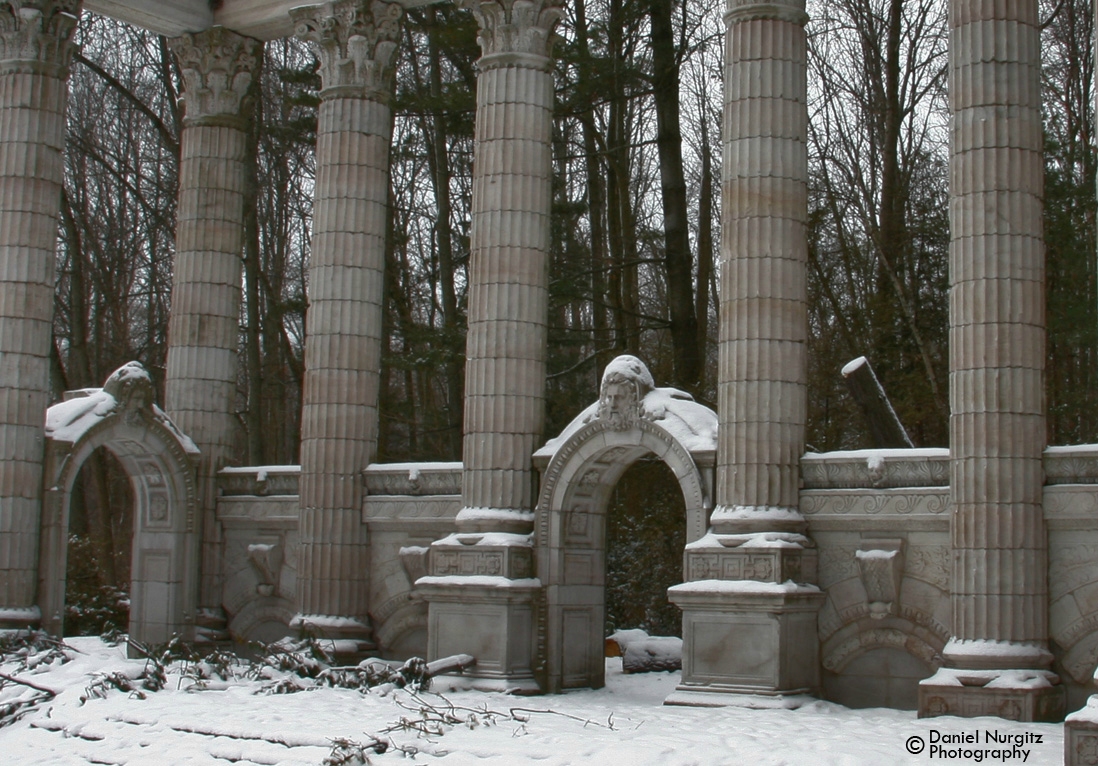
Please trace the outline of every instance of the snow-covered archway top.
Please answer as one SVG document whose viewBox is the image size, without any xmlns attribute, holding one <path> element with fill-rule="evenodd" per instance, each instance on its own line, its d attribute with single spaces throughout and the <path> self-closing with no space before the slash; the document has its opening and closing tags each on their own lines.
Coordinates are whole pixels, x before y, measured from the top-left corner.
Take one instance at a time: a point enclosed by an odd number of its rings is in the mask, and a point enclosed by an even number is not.
<svg viewBox="0 0 1098 766">
<path fill-rule="evenodd" d="M 612 430 L 622 431 L 634 428 L 640 420 L 657 425 L 691 454 L 714 452 L 717 444 L 717 414 L 711 409 L 694 401 L 690 394 L 672 387 L 656 387 L 652 376 L 643 361 L 633 355 L 621 355 L 610 362 L 604 370 L 598 400 L 580 412 L 558 436 L 550 440 L 534 454 L 535 459 L 548 463 L 574 435 L 590 424 L 599 423 Z"/>
<path fill-rule="evenodd" d="M 143 418 L 158 426 L 188 455 L 199 455 L 199 450 L 191 439 L 181 432 L 154 402 L 155 390 L 151 376 L 139 362 L 131 361 L 121 366 L 110 375 L 102 388 L 89 388 L 66 392 L 65 400 L 49 407 L 46 413 L 45 434 L 48 441 L 74 445 L 107 419 L 119 416 L 132 425 Z"/>
</svg>

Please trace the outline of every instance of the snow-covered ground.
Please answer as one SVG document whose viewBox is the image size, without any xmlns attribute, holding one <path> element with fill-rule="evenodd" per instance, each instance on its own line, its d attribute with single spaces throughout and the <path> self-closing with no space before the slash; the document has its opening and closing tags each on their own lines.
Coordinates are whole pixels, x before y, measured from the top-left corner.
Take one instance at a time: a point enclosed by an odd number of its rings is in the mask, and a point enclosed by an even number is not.
<svg viewBox="0 0 1098 766">
<path fill-rule="evenodd" d="M 608 660 L 607 687 L 597 691 L 579 691 L 557 696 L 525 697 L 466 691 L 439 695 L 392 689 L 385 693 L 326 688 L 281 695 L 257 695 L 258 681 L 239 681 L 195 692 L 179 675 L 168 675 L 168 687 L 141 700 L 118 691 L 80 702 L 96 673 L 119 670 L 135 675 L 145 663 L 126 659 L 124 646 L 110 646 L 95 638 L 72 638 L 73 661 L 21 672 L 19 677 L 58 694 L 0 732 L 0 764 L 244 764 L 321 764 L 332 757 L 332 742 L 342 739 L 368 744 L 375 737 L 391 745 L 385 754 L 368 753 L 369 763 L 477 764 L 560 766 L 567 764 L 605 764 L 616 766 L 831 764 L 853 765 L 976 763 L 975 753 L 963 758 L 930 758 L 931 743 L 945 735 L 975 734 L 979 743 L 947 747 L 1002 751 L 982 754 L 982 763 L 1054 764 L 1062 762 L 1062 725 L 1009 723 L 998 719 L 917 719 L 913 713 L 883 709 L 855 710 L 820 701 L 795 710 L 666 707 L 661 704 L 677 683 L 678 673 L 621 675 L 621 659 Z M 425 726 L 420 710 L 426 705 L 450 712 L 468 723 L 444 726 L 443 734 L 426 735 L 400 722 Z M 8 683 L 0 691 L 0 704 L 33 690 Z M 987 733 L 1021 743 L 985 744 Z M 915 756 L 919 741 L 926 747 Z"/>
</svg>

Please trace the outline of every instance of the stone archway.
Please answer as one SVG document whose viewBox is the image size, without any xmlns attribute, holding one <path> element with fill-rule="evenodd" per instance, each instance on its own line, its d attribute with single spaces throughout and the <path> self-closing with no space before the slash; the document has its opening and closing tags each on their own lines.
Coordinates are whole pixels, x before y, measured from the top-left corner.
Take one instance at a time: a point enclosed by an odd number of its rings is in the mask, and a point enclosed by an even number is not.
<svg viewBox="0 0 1098 766">
<path fill-rule="evenodd" d="M 715 450 L 716 414 L 676 389 L 655 388 L 646 367 L 633 356 L 615 358 L 604 374 L 599 401 L 586 409 L 558 436 L 535 454 L 535 462 L 544 466 L 541 490 L 536 512 L 535 540 L 538 578 L 545 589 L 538 620 L 539 681 L 544 691 L 555 693 L 568 688 L 600 687 L 604 684 L 605 544 L 605 517 L 609 497 L 622 474 L 642 456 L 653 454 L 666 463 L 677 479 L 686 504 L 688 543 L 704 535 L 712 505 L 712 456 Z M 698 463 L 708 467 L 704 475 Z"/>
<path fill-rule="evenodd" d="M 199 543 L 195 470 L 198 450 L 190 439 L 178 431 L 164 413 L 153 403 L 154 391 L 151 378 L 141 365 L 132 361 L 112 373 L 102 388 L 67 392 L 65 400 L 48 408 L 46 422 L 45 488 L 41 540 L 39 594 L 44 629 L 59 635 L 63 628 L 69 514 L 73 486 L 84 462 L 100 446 L 110 451 L 122 465 L 131 482 L 135 500 L 129 634 L 142 643 L 162 643 L 178 632 L 187 640 L 193 640 L 197 604 Z"/>
</svg>

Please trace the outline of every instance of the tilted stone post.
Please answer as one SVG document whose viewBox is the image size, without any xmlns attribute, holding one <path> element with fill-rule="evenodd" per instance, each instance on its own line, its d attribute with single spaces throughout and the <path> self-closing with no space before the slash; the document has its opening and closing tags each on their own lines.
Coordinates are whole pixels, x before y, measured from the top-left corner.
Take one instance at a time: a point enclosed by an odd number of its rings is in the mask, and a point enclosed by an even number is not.
<svg viewBox="0 0 1098 766">
<path fill-rule="evenodd" d="M 1049 665 L 1047 536 L 1042 504 L 1043 462 L 1046 434 L 1044 405 L 1045 299 L 1042 206 L 1044 173 L 1040 89 L 1040 36 L 1037 1 L 952 0 L 950 18 L 950 100 L 952 115 L 950 177 L 950 357 L 951 441 L 952 635 L 943 652 L 945 667 L 919 685 L 919 715 L 997 715 L 1016 720 L 1057 720 L 1063 715 L 1064 693 Z"/>
<path fill-rule="evenodd" d="M 80 0 L 16 0 L 0 3 L 0 628 L 35 625 L 41 616 L 36 606 L 44 449 L 44 419 L 49 400 L 49 370 L 57 232 L 64 172 L 63 158 L 68 69 L 74 49 L 71 39 L 80 9 Z"/>
<path fill-rule="evenodd" d="M 552 31 L 561 14 L 559 0 L 467 1 L 479 23 L 482 55 L 478 62 L 477 102 L 468 301 L 469 309 L 465 390 L 462 507 L 456 522 L 463 535 L 434 544 L 429 577 L 420 580 L 420 590 L 430 602 L 429 654 L 434 657 L 466 652 L 478 658 L 477 676 L 515 680 L 532 679 L 533 597 L 539 583 L 531 578 L 535 480 L 532 458 L 543 429 L 547 331 L 553 89 L 550 53 Z M 450 574 L 474 574 L 464 585 Z"/>
<path fill-rule="evenodd" d="M 250 102 L 261 64 L 262 43 L 215 26 L 203 32 L 173 39 L 170 43 L 183 75 L 185 114 L 182 134 L 171 316 L 168 329 L 165 408 L 176 425 L 196 443 L 202 453 L 198 474 L 202 523 L 201 606 L 218 609 L 221 598 L 220 568 L 221 534 L 216 518 L 216 472 L 236 457 L 238 426 L 236 412 L 240 303 L 241 299 L 244 199 Z"/>
<path fill-rule="evenodd" d="M 368 612 L 368 543 L 362 517 L 363 471 L 376 455 L 380 374 L 385 246 L 391 129 L 391 68 L 400 31 L 401 5 L 379 0 L 346 0 L 293 11 L 297 35 L 311 42 L 320 56 L 322 85 L 319 113 L 312 255 L 310 265 L 302 431 L 299 530 L 298 624 L 306 623 L 329 638 L 344 637 L 365 645 L 370 639 Z"/>
<path fill-rule="evenodd" d="M 684 652 L 682 681 L 669 704 L 717 704 L 739 693 L 778 695 L 814 692 L 818 685 L 817 613 L 824 597 L 815 586 L 816 555 L 799 510 L 800 458 L 804 449 L 807 408 L 806 344 L 808 331 L 806 298 L 807 146 L 807 53 L 805 0 L 766 3 L 727 0 L 722 182 L 722 221 L 716 498 L 710 534 L 686 547 L 687 582 L 669 589 L 669 598 L 683 609 Z"/>
</svg>

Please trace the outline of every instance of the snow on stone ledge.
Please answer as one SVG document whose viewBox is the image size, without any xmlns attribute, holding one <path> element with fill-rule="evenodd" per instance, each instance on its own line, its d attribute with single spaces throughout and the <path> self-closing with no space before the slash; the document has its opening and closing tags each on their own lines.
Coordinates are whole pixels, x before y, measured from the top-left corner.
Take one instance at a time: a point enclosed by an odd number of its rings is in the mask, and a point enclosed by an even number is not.
<svg viewBox="0 0 1098 766">
<path fill-rule="evenodd" d="M 503 576 L 481 575 L 445 575 L 443 576 L 427 576 L 419 578 L 414 584 L 418 588 L 440 585 L 447 586 L 475 586 L 500 589 L 507 589 L 528 590 L 541 588 L 541 581 L 536 578 L 511 579 Z"/>
<path fill-rule="evenodd" d="M 750 580 L 699 580 L 671 586 L 668 590 L 669 593 L 705 593 L 728 594 L 811 594 L 822 593 L 816 585 L 802 585 L 789 580 L 782 583 L 761 582 Z"/>
<path fill-rule="evenodd" d="M 493 532 L 463 532 L 452 534 L 432 543 L 433 546 L 467 546 L 476 545 L 498 547 L 523 547 L 528 548 L 533 546 L 532 535 L 528 534 Z"/>
</svg>

